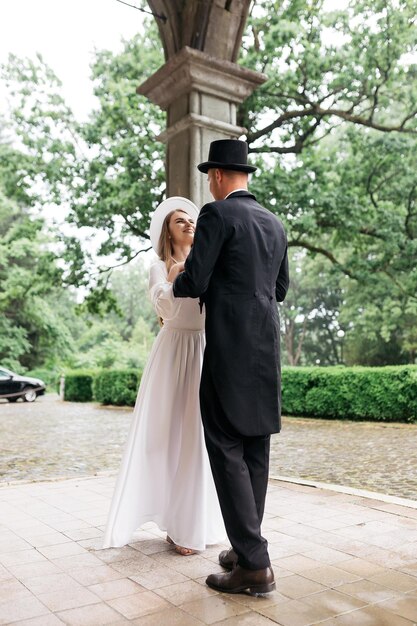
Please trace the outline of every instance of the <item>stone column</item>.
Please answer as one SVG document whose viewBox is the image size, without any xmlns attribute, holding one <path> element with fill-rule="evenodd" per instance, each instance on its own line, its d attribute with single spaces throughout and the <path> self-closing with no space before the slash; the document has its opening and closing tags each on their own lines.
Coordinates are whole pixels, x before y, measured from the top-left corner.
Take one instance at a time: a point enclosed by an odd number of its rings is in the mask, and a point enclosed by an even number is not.
<svg viewBox="0 0 417 626">
<path fill-rule="evenodd" d="M 207 160 L 210 142 L 217 139 L 236 138 L 246 133 L 246 129 L 236 125 L 236 113 L 237 105 L 242 102 L 261 84 L 266 80 L 266 76 L 244 68 L 232 62 L 218 59 L 196 49 L 185 47 L 163 66 L 137 89 L 138 94 L 144 95 L 167 112 L 167 130 L 157 138 L 167 144 L 166 156 L 167 196 L 181 195 L 189 198 L 199 207 L 212 199 L 209 193 L 205 175 L 199 172 L 196 167 L 198 163 Z"/>
</svg>

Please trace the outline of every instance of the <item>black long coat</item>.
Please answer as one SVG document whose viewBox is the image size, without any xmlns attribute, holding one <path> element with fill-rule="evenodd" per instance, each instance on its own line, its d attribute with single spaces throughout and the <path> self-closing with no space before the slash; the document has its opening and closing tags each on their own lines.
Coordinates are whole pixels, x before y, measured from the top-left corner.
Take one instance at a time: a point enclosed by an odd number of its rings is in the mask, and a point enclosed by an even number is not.
<svg viewBox="0 0 417 626">
<path fill-rule="evenodd" d="M 280 430 L 280 369 L 279 318 L 276 301 L 284 301 L 289 283 L 286 235 L 282 224 L 274 215 L 259 205 L 253 195 L 246 191 L 236 191 L 224 200 L 208 203 L 202 208 L 197 223 L 193 247 L 185 264 L 185 270 L 175 280 L 173 289 L 176 297 L 200 297 L 206 305 L 206 343 L 201 388 L 205 385 L 205 372 L 209 374 L 222 409 L 235 430 L 242 436 L 266 435 Z"/>
</svg>

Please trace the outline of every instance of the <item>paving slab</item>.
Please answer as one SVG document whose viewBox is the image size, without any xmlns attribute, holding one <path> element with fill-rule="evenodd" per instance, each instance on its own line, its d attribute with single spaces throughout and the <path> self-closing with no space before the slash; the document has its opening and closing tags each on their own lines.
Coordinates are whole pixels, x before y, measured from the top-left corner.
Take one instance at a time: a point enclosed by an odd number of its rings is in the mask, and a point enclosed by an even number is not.
<svg viewBox="0 0 417 626">
<path fill-rule="evenodd" d="M 245 594 L 219 594 L 204 585 L 207 573 L 222 571 L 216 558 L 223 545 L 214 546 L 196 555 L 181 558 L 165 540 L 163 532 L 151 523 L 136 532 L 130 545 L 115 549 L 101 549 L 101 540 L 115 480 L 114 475 L 67 479 L 50 482 L 18 483 L 0 488 L 0 624 L 35 626 L 59 625 L 94 626 L 133 624 L 144 626 L 198 626 L 204 624 L 220 624 L 230 626 L 265 626 L 272 623 L 282 626 L 417 626 L 417 502 L 404 500 L 394 503 L 373 493 L 369 497 L 362 492 L 344 493 L 331 489 L 277 480 L 269 481 L 263 532 L 268 539 L 277 583 L 276 591 L 263 597 L 255 597 Z"/>
</svg>

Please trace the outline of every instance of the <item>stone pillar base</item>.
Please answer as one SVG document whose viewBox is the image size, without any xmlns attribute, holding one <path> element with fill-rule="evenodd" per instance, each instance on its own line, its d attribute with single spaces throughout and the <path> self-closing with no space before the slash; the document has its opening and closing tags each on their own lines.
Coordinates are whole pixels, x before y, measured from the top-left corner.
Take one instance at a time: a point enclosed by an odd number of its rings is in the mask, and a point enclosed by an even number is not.
<svg viewBox="0 0 417 626">
<path fill-rule="evenodd" d="M 137 92 L 144 95 L 167 112 L 167 130 L 157 138 L 167 144 L 166 163 L 167 187 L 167 196 L 180 195 L 190 198 L 198 207 L 211 200 L 205 176 L 196 169 L 197 164 L 207 160 L 210 142 L 217 139 L 236 138 L 246 133 L 245 129 L 236 125 L 236 106 L 246 99 L 254 89 L 266 80 L 266 76 L 241 67 L 236 64 L 212 57 L 195 49 L 185 47 L 138 88 Z"/>
</svg>

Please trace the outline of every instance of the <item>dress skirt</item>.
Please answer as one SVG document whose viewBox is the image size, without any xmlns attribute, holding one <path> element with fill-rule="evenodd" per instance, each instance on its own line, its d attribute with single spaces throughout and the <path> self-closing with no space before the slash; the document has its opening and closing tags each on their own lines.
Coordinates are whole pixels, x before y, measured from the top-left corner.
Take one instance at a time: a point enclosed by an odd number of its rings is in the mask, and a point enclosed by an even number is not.
<svg viewBox="0 0 417 626">
<path fill-rule="evenodd" d="M 204 330 L 163 327 L 156 338 L 143 374 L 127 442 L 113 496 L 104 538 L 104 547 L 120 547 L 132 541 L 133 532 L 147 522 L 154 522 L 171 537 L 175 544 L 196 550 L 204 550 L 207 545 L 219 543 L 225 540 L 226 535 L 204 441 L 199 402 L 199 387 L 205 340 Z"/>
</svg>

